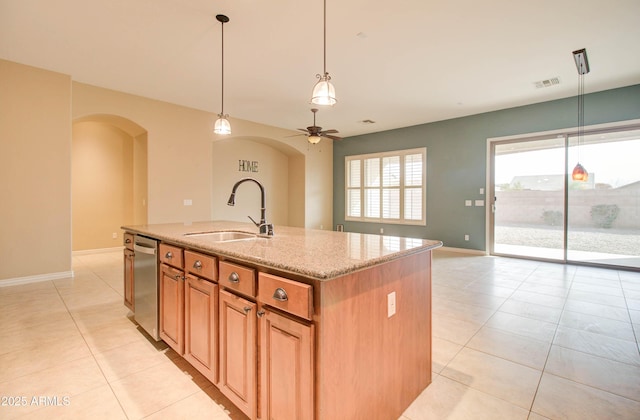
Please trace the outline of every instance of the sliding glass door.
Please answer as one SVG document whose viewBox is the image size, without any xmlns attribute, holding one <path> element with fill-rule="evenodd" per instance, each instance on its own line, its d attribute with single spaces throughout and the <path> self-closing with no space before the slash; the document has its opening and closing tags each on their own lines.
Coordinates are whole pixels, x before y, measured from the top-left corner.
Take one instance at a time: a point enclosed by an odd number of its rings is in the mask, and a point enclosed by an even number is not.
<svg viewBox="0 0 640 420">
<path fill-rule="evenodd" d="M 556 260 L 563 260 L 565 244 L 564 238 L 565 138 L 552 138 L 495 144 L 493 148 L 494 187 L 493 196 L 493 254 L 514 255 Z"/>
<path fill-rule="evenodd" d="M 552 137 L 515 140 L 491 143 L 492 211 L 490 221 L 490 252 L 494 254 L 614 266 L 640 268 L 640 166 L 637 162 L 640 151 L 640 129 L 591 133 L 579 140 L 570 133 Z M 590 174 L 586 182 L 571 180 L 571 171 L 579 161 Z"/>
<path fill-rule="evenodd" d="M 576 137 L 569 137 L 570 146 L 568 155 L 569 171 L 579 161 L 589 173 L 588 182 L 572 183 L 568 191 L 567 260 L 609 265 L 640 268 L 640 130 L 630 130 L 621 132 L 597 133 L 584 136 L 579 145 Z"/>
</svg>

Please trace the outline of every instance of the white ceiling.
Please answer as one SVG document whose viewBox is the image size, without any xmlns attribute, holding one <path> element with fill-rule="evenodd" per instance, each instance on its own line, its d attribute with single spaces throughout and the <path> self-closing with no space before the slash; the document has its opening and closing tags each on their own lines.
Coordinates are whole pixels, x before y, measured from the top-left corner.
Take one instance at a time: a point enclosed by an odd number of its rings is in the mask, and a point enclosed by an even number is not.
<svg viewBox="0 0 640 420">
<path fill-rule="evenodd" d="M 592 71 L 584 78 L 587 93 L 640 83 L 640 0 L 529 0 L 327 0 L 327 69 L 337 90 L 338 105 L 318 111 L 317 125 L 338 129 L 343 136 L 357 135 L 567 97 L 577 94 L 577 73 L 571 51 L 586 47 Z M 148 97 L 216 113 L 220 112 L 221 25 L 214 16 L 225 13 L 231 20 L 225 27 L 225 112 L 235 117 L 289 129 L 311 126 L 310 97 L 316 74 L 323 70 L 323 0 L 0 0 L 0 58 L 68 74 L 76 81 Z M 537 90 L 533 82 L 558 77 L 561 84 Z M 376 124 L 363 125 L 365 119 L 374 120 Z"/>
</svg>

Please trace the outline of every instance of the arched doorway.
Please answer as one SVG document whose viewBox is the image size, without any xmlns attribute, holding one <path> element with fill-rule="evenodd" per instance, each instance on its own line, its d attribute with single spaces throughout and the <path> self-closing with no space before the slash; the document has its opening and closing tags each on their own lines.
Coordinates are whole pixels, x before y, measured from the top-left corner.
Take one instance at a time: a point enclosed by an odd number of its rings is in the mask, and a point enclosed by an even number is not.
<svg viewBox="0 0 640 420">
<path fill-rule="evenodd" d="M 81 251 L 111 248 L 121 246 L 122 242 L 120 226 L 127 224 L 143 224 L 147 222 L 147 131 L 136 123 L 125 118 L 113 115 L 91 115 L 74 120 L 72 133 L 72 251 Z"/>
</svg>

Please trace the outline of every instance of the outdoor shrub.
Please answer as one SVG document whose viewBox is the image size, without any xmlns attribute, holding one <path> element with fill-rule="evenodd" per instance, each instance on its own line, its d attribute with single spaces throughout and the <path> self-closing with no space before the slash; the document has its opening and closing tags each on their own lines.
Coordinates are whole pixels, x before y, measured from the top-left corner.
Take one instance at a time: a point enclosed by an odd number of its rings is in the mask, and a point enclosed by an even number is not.
<svg viewBox="0 0 640 420">
<path fill-rule="evenodd" d="M 596 227 L 607 228 L 611 228 L 613 223 L 616 219 L 620 211 L 619 207 L 614 204 L 600 204 L 592 206 L 590 212 L 592 221 Z"/>
<path fill-rule="evenodd" d="M 563 224 L 563 215 L 561 211 L 544 210 L 541 217 L 546 225 L 555 226 L 559 226 Z"/>
</svg>

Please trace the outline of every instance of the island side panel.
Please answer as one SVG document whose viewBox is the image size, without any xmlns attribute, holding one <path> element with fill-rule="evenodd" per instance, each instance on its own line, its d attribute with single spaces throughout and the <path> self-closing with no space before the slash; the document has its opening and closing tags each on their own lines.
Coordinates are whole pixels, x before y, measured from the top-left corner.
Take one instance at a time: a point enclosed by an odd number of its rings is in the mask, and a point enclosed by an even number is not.
<svg viewBox="0 0 640 420">
<path fill-rule="evenodd" d="M 316 419 L 387 419 L 398 418 L 411 403 L 431 382 L 431 250 L 422 252 L 328 281 L 320 282 L 319 313 L 320 322 L 317 336 Z M 396 314 L 388 318 L 387 297 L 393 291 L 396 295 Z"/>
</svg>

